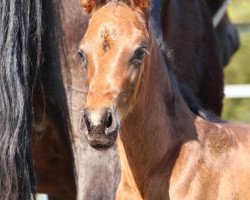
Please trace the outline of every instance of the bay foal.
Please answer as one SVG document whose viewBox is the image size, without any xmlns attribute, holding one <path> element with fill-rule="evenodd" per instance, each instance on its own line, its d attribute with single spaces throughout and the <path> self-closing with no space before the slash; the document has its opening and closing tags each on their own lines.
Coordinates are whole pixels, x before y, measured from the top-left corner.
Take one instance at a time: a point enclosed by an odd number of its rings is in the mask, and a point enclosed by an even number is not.
<svg viewBox="0 0 250 200">
<path fill-rule="evenodd" d="M 171 71 L 171 66 L 166 66 L 162 50 L 160 49 L 150 25 L 150 21 L 147 17 L 149 2 L 144 0 L 135 1 L 115 1 L 100 5 L 96 3 L 84 5 L 88 9 L 94 10 L 86 33 L 80 45 L 79 53 L 88 74 L 87 82 L 88 88 L 86 107 L 84 111 L 82 131 L 86 134 L 87 139 L 91 146 L 98 149 L 105 149 L 113 145 L 119 131 L 118 144 L 122 175 L 117 194 L 117 199 L 150 199 L 154 200 L 171 199 L 250 199 L 250 145 L 249 141 L 250 127 L 246 125 L 237 125 L 226 122 L 211 122 L 192 114 L 181 97 Z"/>
</svg>

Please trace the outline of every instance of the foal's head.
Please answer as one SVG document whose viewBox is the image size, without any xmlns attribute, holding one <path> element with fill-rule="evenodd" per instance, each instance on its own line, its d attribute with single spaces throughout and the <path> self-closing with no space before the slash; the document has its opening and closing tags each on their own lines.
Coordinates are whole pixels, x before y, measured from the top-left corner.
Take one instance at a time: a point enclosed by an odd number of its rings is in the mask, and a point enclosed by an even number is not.
<svg viewBox="0 0 250 200">
<path fill-rule="evenodd" d="M 92 12 L 92 14 L 87 31 L 80 44 L 79 55 L 82 60 L 82 64 L 86 67 L 88 76 L 87 80 L 88 88 L 87 100 L 82 123 L 87 125 L 81 130 L 85 132 L 88 141 L 94 148 L 106 148 L 112 145 L 115 141 L 122 117 L 123 119 L 132 107 L 136 97 L 141 75 L 145 65 L 145 61 L 149 51 L 148 43 L 149 37 L 147 28 L 146 15 L 148 7 L 148 1 L 144 0 L 133 0 L 124 2 L 120 1 L 110 2 L 104 5 L 96 5 L 96 1 L 86 0 L 82 1 L 83 6 L 88 12 Z"/>
</svg>

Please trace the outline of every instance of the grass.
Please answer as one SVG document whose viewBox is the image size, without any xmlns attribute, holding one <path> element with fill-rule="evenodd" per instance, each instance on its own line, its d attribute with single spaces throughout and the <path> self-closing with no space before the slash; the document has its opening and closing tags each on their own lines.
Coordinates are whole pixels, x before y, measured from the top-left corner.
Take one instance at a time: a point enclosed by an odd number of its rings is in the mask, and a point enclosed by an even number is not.
<svg viewBox="0 0 250 200">
<path fill-rule="evenodd" d="M 233 0 L 229 7 L 229 13 L 234 22 L 238 24 L 243 23 L 250 23 L 250 1 L 248 0 Z"/>
<path fill-rule="evenodd" d="M 225 68 L 224 73 L 225 71 L 225 83 L 228 84 L 239 84 L 250 83 L 250 32 L 248 33 L 241 33 L 240 36 L 241 45 L 240 48 L 233 57 L 229 65 Z"/>
<path fill-rule="evenodd" d="M 224 106 L 222 118 L 230 121 L 235 122 L 250 123 L 250 99 L 224 99 Z"/>
<path fill-rule="evenodd" d="M 229 65 L 225 70 L 225 84 L 250 84 L 250 31 L 242 31 L 240 34 L 241 46 L 237 53 L 233 57 Z M 245 99 L 224 99 L 224 106 L 223 113 L 222 117 L 225 119 L 236 122 L 245 122 L 250 123 L 250 97 Z M 229 14 L 233 22 L 237 24 L 248 24 L 250 30 L 250 0 L 233 0 L 229 8 Z"/>
</svg>

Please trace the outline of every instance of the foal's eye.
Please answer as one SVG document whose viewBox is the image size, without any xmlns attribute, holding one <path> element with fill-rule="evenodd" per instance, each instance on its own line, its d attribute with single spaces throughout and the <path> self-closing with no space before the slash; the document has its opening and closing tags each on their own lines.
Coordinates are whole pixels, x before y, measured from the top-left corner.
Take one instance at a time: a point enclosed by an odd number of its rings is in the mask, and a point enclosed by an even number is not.
<svg viewBox="0 0 250 200">
<path fill-rule="evenodd" d="M 130 61 L 130 64 L 136 65 L 140 65 L 143 61 L 146 53 L 148 53 L 147 48 L 145 47 L 139 47 L 134 53 L 134 54 Z"/>
<path fill-rule="evenodd" d="M 87 60 L 86 55 L 82 50 L 78 50 L 77 53 L 78 55 L 85 65 L 87 64 Z"/>
</svg>

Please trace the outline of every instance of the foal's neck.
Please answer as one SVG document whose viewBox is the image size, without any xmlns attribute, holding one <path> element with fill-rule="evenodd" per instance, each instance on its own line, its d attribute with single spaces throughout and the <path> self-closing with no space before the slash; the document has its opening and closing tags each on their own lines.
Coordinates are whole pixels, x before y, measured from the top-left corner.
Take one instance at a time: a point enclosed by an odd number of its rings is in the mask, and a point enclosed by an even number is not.
<svg viewBox="0 0 250 200">
<path fill-rule="evenodd" d="M 134 189 L 135 186 L 138 190 L 137 193 L 143 197 L 151 199 L 161 199 L 160 195 L 164 193 L 165 198 L 168 196 L 168 183 L 173 165 L 180 149 L 181 143 L 194 137 L 195 131 L 193 124 L 193 116 L 187 108 L 178 92 L 174 92 L 175 89 L 171 82 L 167 67 L 163 58 L 162 53 L 154 42 L 152 43 L 151 59 L 147 61 L 144 70 L 139 88 L 137 102 L 132 112 L 128 114 L 127 118 L 123 121 L 121 129 L 120 136 L 118 143 L 122 169 L 122 178 L 121 183 Z"/>
</svg>

